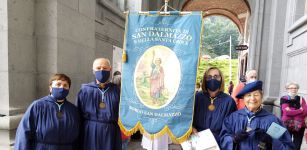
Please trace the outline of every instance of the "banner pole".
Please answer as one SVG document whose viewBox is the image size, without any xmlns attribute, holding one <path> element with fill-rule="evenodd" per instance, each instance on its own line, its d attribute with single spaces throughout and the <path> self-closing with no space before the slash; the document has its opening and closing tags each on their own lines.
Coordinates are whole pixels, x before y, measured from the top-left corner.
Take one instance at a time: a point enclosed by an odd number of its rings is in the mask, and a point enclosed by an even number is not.
<svg viewBox="0 0 307 150">
<path fill-rule="evenodd" d="M 170 0 L 165 0 L 164 11 L 165 12 L 167 12 L 168 5 L 168 1 Z"/>
</svg>

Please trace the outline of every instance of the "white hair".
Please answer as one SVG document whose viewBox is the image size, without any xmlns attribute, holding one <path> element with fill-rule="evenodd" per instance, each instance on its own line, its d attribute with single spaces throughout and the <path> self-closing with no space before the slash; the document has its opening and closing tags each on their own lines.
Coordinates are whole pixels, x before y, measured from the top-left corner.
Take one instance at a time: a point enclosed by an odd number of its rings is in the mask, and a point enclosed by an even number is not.
<svg viewBox="0 0 307 150">
<path fill-rule="evenodd" d="M 286 89 L 290 87 L 289 86 L 293 85 L 297 87 L 299 89 L 300 88 L 298 83 L 292 82 L 288 82 L 290 83 L 287 83 L 285 87 Z"/>
<path fill-rule="evenodd" d="M 247 76 L 254 72 L 257 74 L 257 71 L 255 69 L 251 69 L 251 70 L 246 71 L 246 76 Z"/>
<path fill-rule="evenodd" d="M 96 61 L 103 61 L 107 62 L 107 63 L 111 68 L 111 64 L 109 59 L 105 58 L 96 58 L 93 62 L 93 67 Z"/>
</svg>

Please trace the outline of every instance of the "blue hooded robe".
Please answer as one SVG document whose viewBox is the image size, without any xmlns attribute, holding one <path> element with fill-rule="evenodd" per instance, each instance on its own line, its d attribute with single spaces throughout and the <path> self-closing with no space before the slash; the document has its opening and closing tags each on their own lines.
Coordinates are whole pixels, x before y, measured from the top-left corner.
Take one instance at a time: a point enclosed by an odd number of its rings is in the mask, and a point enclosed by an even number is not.
<svg viewBox="0 0 307 150">
<path fill-rule="evenodd" d="M 211 103 L 209 94 L 208 93 L 198 92 L 196 95 L 195 99 L 194 114 L 193 123 L 193 127 L 199 132 L 208 129 L 210 129 L 218 143 L 220 138 L 219 135 L 222 127 L 222 123 L 224 119 L 225 118 L 237 109 L 234 100 L 228 95 L 222 92 L 221 92 L 217 95 L 215 101 L 214 99 L 213 103 L 215 107 L 215 110 L 211 111 L 207 108 Z"/>
<path fill-rule="evenodd" d="M 82 133 L 81 133 L 83 149 L 86 150 L 121 150 L 121 135 L 119 127 L 117 123 L 118 119 L 119 104 L 120 94 L 119 89 L 116 85 L 112 83 L 108 83 L 105 88 L 100 90 L 98 86 L 95 82 L 92 82 L 87 84 L 83 84 L 78 94 L 77 101 L 77 106 L 81 114 L 82 126 Z M 103 98 L 105 104 L 105 108 L 100 108 L 99 105 Z M 104 98 L 101 96 L 104 95 Z M 104 94 L 101 92 L 105 92 Z"/>
<path fill-rule="evenodd" d="M 238 144 L 234 144 L 233 141 L 232 136 L 236 133 L 242 130 L 245 130 L 247 126 L 248 122 L 248 121 L 247 117 L 252 118 L 252 116 L 256 116 L 252 119 L 251 118 L 250 126 L 253 130 L 258 128 L 263 129 L 267 131 L 271 124 L 274 122 L 282 126 L 283 126 L 282 122 L 275 116 L 272 114 L 263 109 L 262 108 L 259 112 L 253 113 L 252 113 L 245 108 L 231 114 L 231 115 L 224 120 L 223 127 L 220 135 L 221 137 L 221 143 L 220 145 L 221 149 L 226 150 L 230 150 L 234 149 L 241 150 L 254 150 L 259 149 L 258 144 L 259 144 L 259 140 L 260 139 L 256 138 L 255 132 L 251 131 L 249 137 Z M 274 139 L 273 137 L 272 145 L 272 149 L 275 150 L 291 150 L 294 148 L 293 145 L 290 135 L 288 131 L 287 131 L 278 139 Z"/>
<path fill-rule="evenodd" d="M 58 118 L 57 113 L 59 111 L 59 107 L 56 103 L 56 99 L 51 96 L 47 96 L 33 102 L 28 108 L 23 117 L 17 129 L 14 149 L 17 150 L 73 150 L 78 149 L 78 141 L 80 122 L 79 113 L 77 109 L 73 104 L 66 100 L 64 102 L 61 106 L 61 110 L 62 114 L 60 118 Z"/>
</svg>

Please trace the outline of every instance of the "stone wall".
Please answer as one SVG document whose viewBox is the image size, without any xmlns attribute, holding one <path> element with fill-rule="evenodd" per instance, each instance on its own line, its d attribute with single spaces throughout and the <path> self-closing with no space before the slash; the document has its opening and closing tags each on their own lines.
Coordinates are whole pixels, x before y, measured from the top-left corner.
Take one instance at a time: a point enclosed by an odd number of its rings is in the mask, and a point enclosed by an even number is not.
<svg viewBox="0 0 307 150">
<path fill-rule="evenodd" d="M 36 99 L 49 94 L 48 84 L 48 80 L 51 75 L 55 73 L 66 73 L 72 80 L 72 84 L 68 100 L 74 103 L 76 95 L 82 83 L 92 82 L 94 78 L 92 71 L 92 63 L 95 58 L 100 57 L 106 57 L 112 60 L 113 46 L 122 47 L 123 42 L 124 26 L 125 18 L 123 12 L 118 10 L 118 5 L 112 6 L 114 2 L 101 0 L 0 0 L 0 9 L 0 76 L 0 147 L 1 150 L 11 149 L 14 144 L 15 132 L 21 118 L 24 112 L 31 102 Z"/>
<path fill-rule="evenodd" d="M 0 115 L 1 113 L 0 122 L 0 149 L 8 149 L 14 144 L 15 130 L 22 115 L 20 115 L 36 96 L 36 59 L 37 61 L 36 53 L 34 35 L 34 1 L 30 0 L 2 0 L 0 3 L 0 11 L 1 25 L 0 32 L 1 42 L 0 47 L 1 47 L 0 79 L 1 85 L 0 89 L 1 93 L 0 94 Z"/>
<path fill-rule="evenodd" d="M 0 1 L 0 48 L 0 95 L 0 103 L 1 101 L 0 110 L 0 114 L 3 115 L 8 115 L 9 113 L 9 85 L 8 78 L 9 74 L 8 65 L 8 19 L 8 11 L 7 13 L 8 7 L 7 1 Z"/>
<path fill-rule="evenodd" d="M 249 26 L 250 28 L 250 36 L 249 43 L 250 47 L 248 57 L 248 69 L 256 69 L 258 72 L 258 79 L 264 81 L 263 91 L 264 93 L 264 108 L 272 112 L 277 115 L 280 115 L 279 100 L 279 91 L 281 84 L 282 79 L 281 76 L 281 64 L 283 60 L 283 41 L 284 37 L 285 25 L 286 21 L 285 18 L 287 6 L 287 1 L 280 1 L 274 0 L 270 1 L 260 0 L 257 1 L 251 0 L 249 1 L 251 8 L 251 14 Z"/>
<path fill-rule="evenodd" d="M 112 63 L 113 51 L 113 45 L 119 47 L 123 47 L 124 34 L 125 24 L 125 17 L 124 12 L 120 10 L 116 7 L 115 3 L 108 3 L 102 0 L 97 3 L 96 7 L 96 11 L 95 30 L 96 28 L 95 37 L 96 44 L 95 55 L 98 57 L 104 57 L 109 58 Z"/>
<path fill-rule="evenodd" d="M 42 1 L 37 1 L 36 6 L 36 24 L 35 29 L 36 33 L 38 57 L 37 65 L 38 73 L 38 98 L 48 94 L 48 79 L 55 72 L 67 74 L 72 80 L 72 85 L 68 98 L 71 102 L 75 102 L 75 95 L 76 95 L 81 83 L 86 82 L 91 78 L 91 63 L 94 58 L 95 44 L 95 1 L 77 0 L 66 1 L 62 0 L 55 1 L 51 0 L 46 0 Z"/>
<path fill-rule="evenodd" d="M 307 96 L 307 84 L 307 80 L 305 76 L 307 75 L 305 59 L 307 55 L 306 33 L 307 29 L 307 17 L 304 11 L 305 1 L 280 1 L 274 0 L 270 1 L 260 0 L 259 1 L 249 0 L 252 11 L 250 21 L 251 34 L 250 39 L 250 49 L 248 57 L 249 58 L 248 67 L 258 70 L 259 79 L 264 81 L 264 101 L 265 107 L 272 111 L 276 115 L 280 116 L 279 99 L 281 96 L 286 94 L 285 86 L 287 82 L 295 82 L 299 83 L 301 87 L 299 91 L 299 95 Z"/>
<path fill-rule="evenodd" d="M 301 7 L 305 6 L 304 1 L 292 1 L 287 3 L 286 27 L 284 41 L 284 46 L 282 68 L 281 78 L 280 95 L 285 95 L 286 93 L 285 85 L 289 82 L 295 82 L 300 85 L 299 94 L 307 98 L 307 72 L 306 68 L 307 64 L 306 57 L 307 59 L 307 41 L 306 43 L 307 35 L 307 14 L 304 14 L 305 10 Z"/>
</svg>

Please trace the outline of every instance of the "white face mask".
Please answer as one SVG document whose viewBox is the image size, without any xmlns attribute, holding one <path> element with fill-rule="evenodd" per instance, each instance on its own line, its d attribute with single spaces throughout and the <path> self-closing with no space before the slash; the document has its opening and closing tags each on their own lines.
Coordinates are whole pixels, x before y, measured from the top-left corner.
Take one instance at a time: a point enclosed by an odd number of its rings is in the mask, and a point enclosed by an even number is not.
<svg viewBox="0 0 307 150">
<path fill-rule="evenodd" d="M 293 97 L 297 96 L 297 93 L 295 93 L 289 92 L 288 94 L 291 98 L 295 98 Z"/>
<path fill-rule="evenodd" d="M 250 80 L 246 82 L 249 83 L 257 81 L 256 79 L 250 79 Z"/>
</svg>

